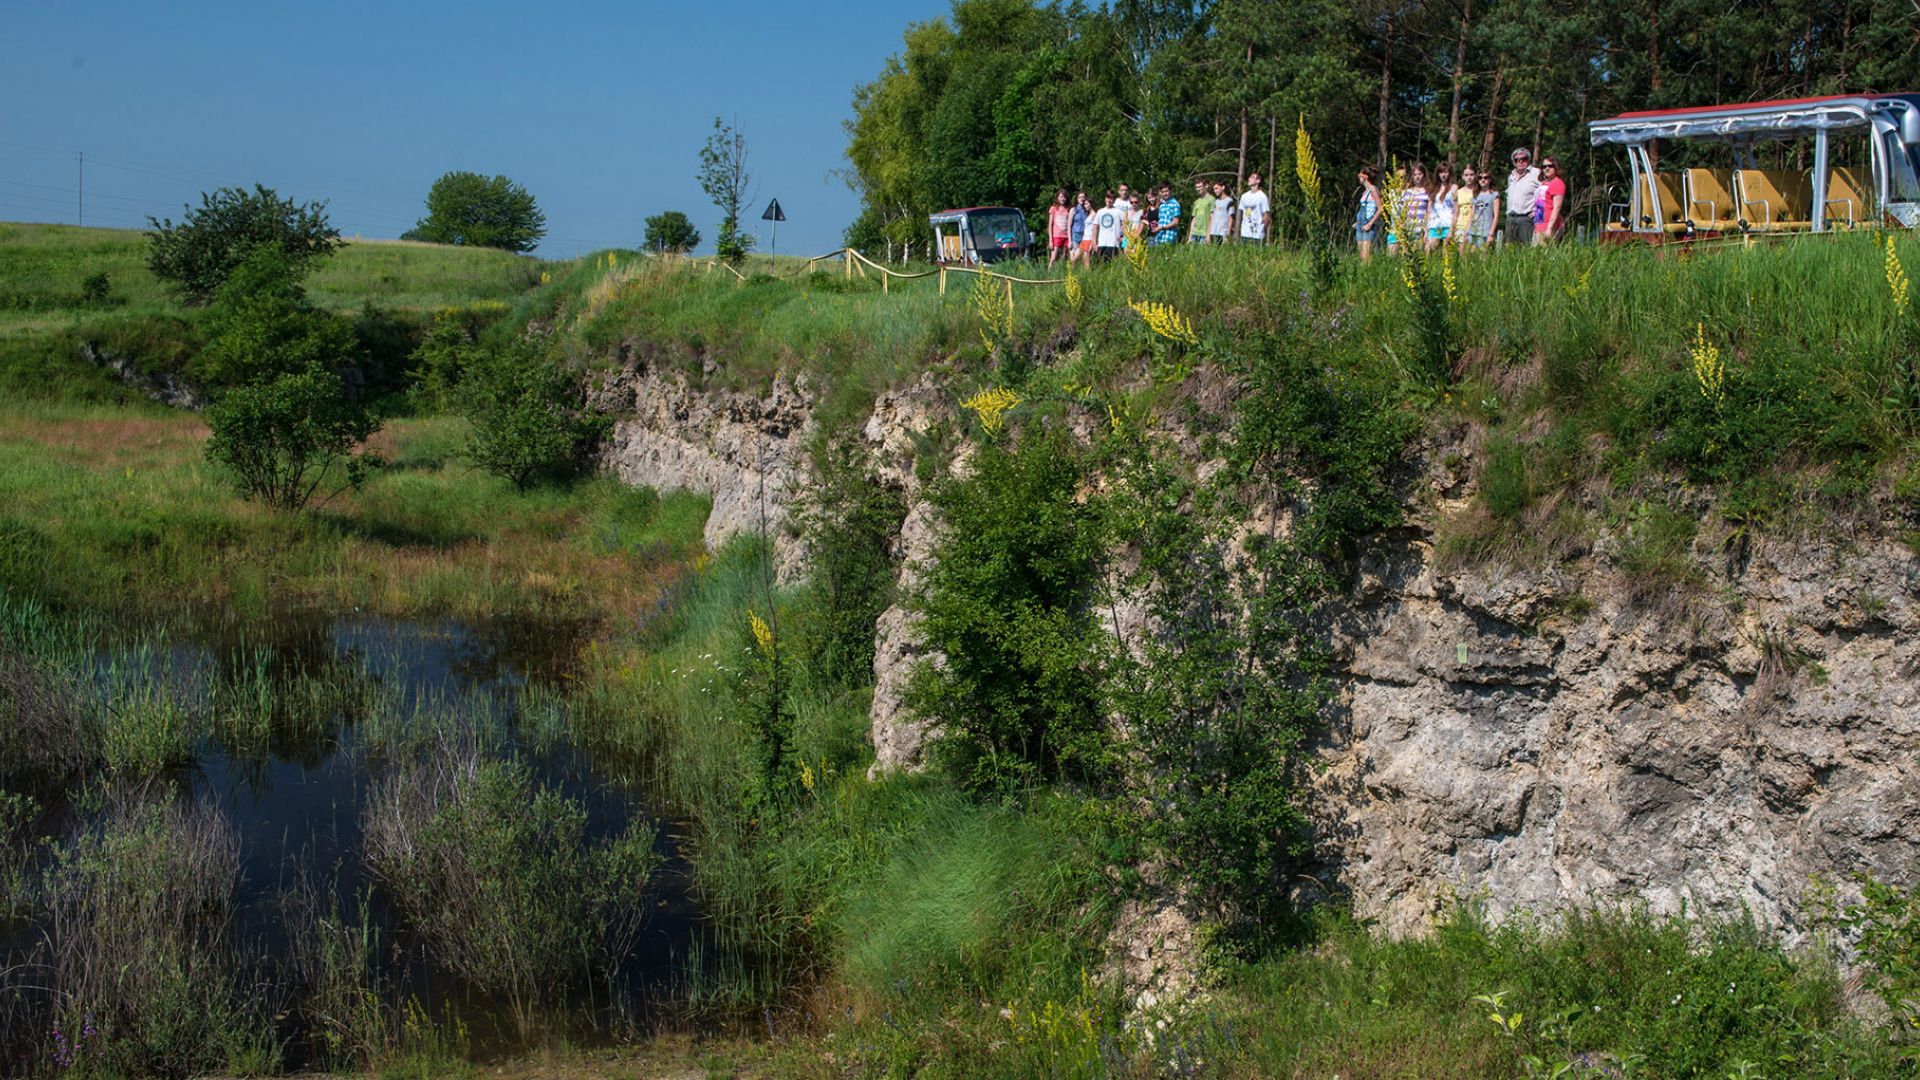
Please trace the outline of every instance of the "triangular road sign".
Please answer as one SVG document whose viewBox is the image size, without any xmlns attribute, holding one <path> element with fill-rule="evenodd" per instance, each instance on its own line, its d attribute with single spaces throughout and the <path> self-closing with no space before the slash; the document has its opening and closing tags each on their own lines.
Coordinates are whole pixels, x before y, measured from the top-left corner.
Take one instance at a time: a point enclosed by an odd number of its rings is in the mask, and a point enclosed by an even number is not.
<svg viewBox="0 0 1920 1080">
<path fill-rule="evenodd" d="M 776 199 L 771 200 L 762 216 L 763 220 L 779 222 L 787 220 L 783 210 Z"/>
</svg>

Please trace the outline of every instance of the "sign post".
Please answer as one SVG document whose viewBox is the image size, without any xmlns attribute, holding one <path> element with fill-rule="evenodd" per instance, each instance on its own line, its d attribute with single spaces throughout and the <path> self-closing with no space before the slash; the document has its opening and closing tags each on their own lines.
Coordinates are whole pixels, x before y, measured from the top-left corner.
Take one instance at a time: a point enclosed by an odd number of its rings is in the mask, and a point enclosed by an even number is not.
<svg viewBox="0 0 1920 1080">
<path fill-rule="evenodd" d="M 777 223 L 786 220 L 786 216 L 777 199 L 773 198 L 762 215 L 762 219 L 774 224 L 770 226 L 770 258 L 777 255 Z"/>
</svg>

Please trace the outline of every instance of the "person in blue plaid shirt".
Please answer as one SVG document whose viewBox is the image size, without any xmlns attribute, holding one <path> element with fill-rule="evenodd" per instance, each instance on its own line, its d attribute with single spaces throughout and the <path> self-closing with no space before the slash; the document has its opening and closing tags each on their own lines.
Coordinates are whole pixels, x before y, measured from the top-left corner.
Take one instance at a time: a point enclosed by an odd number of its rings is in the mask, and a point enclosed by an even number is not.
<svg viewBox="0 0 1920 1080">
<path fill-rule="evenodd" d="M 1153 244 L 1171 244 L 1178 243 L 1181 206 L 1179 202 L 1174 196 L 1171 184 L 1163 182 L 1159 188 L 1158 215 L 1153 236 Z"/>
</svg>

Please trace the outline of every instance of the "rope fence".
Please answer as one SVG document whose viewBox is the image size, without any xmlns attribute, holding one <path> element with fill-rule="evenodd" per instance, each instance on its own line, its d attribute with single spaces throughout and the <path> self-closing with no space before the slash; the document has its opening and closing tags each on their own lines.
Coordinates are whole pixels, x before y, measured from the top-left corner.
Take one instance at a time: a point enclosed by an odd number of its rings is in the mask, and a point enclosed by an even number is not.
<svg viewBox="0 0 1920 1080">
<path fill-rule="evenodd" d="M 844 275 L 849 281 L 857 276 L 866 281 L 870 269 L 878 275 L 883 293 L 890 293 L 892 280 L 908 281 L 937 277 L 939 294 L 947 293 L 949 274 L 972 274 L 1005 282 L 1010 300 L 1015 285 L 1056 286 L 1064 283 L 1064 278 L 1026 278 L 993 271 L 983 267 L 960 265 L 941 265 L 925 271 L 908 272 L 891 269 L 850 248 L 842 248 L 807 260 L 796 269 L 783 273 L 769 273 L 765 275 L 780 280 L 787 280 L 813 272 L 814 264 L 837 259 L 842 262 Z M 716 258 L 703 260 L 687 259 L 689 266 L 704 267 L 704 272 L 711 274 L 717 267 L 732 274 L 738 284 L 750 279 L 730 263 Z"/>
</svg>

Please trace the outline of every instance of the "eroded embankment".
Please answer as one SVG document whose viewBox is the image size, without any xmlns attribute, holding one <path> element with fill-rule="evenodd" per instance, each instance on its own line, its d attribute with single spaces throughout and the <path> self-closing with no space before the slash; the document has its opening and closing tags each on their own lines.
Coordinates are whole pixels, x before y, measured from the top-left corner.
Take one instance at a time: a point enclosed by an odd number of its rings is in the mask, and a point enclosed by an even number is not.
<svg viewBox="0 0 1920 1080">
<path fill-rule="evenodd" d="M 1435 557 L 1434 523 L 1467 493 L 1437 466 L 1409 495 L 1409 526 L 1368 540 L 1359 577 L 1333 621 L 1338 708 L 1323 741 L 1314 808 L 1323 885 L 1395 932 L 1416 931 L 1454 898 L 1478 898 L 1495 917 L 1637 898 L 1659 912 L 1740 913 L 1797 936 L 1808 882 L 1863 871 L 1902 882 L 1920 860 L 1920 613 L 1920 559 L 1901 542 L 1745 540 L 1736 558 L 1700 539 L 1682 554 L 1692 572 L 1657 596 L 1621 573 L 1613 554 L 1627 527 L 1600 526 L 1589 551 L 1540 569 L 1446 568 Z M 594 400 L 617 419 L 603 464 L 629 483 L 706 491 L 715 501 L 708 542 L 761 528 L 775 535 L 785 578 L 798 577 L 805 559 L 786 512 L 808 483 L 805 447 L 814 425 L 806 388 L 783 382 L 768 393 L 704 392 L 663 371 L 632 366 L 605 381 Z M 951 405 L 926 380 L 879 396 L 862 430 L 875 481 L 905 491 L 910 509 L 896 546 L 902 586 L 910 586 L 939 529 L 915 480 L 914 461 Z M 871 732 L 879 769 L 915 767 L 928 734 L 900 705 L 905 676 L 920 657 L 909 611 L 896 605 L 879 620 Z"/>
</svg>

